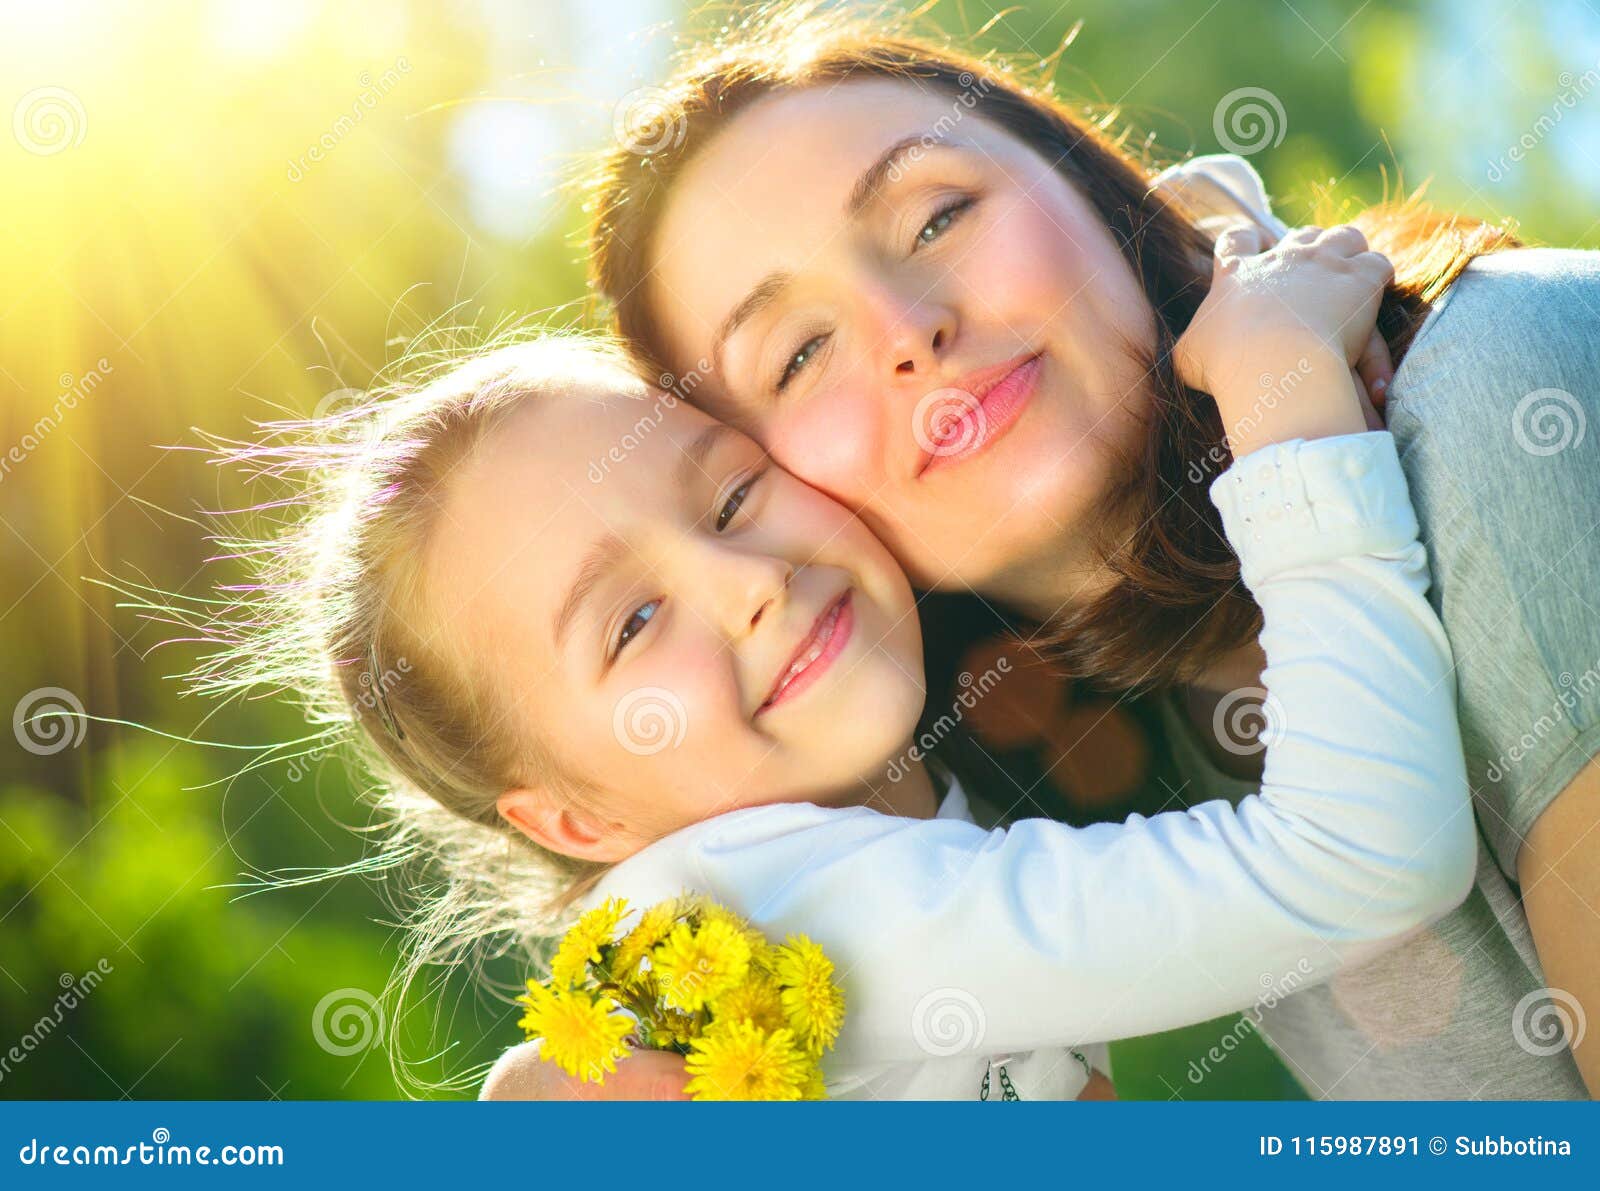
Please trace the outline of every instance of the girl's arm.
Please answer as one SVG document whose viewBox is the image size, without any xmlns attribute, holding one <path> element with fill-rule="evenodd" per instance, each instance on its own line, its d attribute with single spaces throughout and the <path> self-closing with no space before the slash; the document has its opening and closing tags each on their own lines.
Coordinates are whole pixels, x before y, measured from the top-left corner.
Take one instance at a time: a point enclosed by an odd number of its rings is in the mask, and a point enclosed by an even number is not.
<svg viewBox="0 0 1600 1191">
<path fill-rule="evenodd" d="M 1211 488 L 1247 584 L 1262 607 L 1270 729 L 1262 791 L 1243 800 L 1080 828 L 1034 819 L 992 832 L 958 820 L 917 820 L 791 804 L 739 810 L 679 832 L 647 873 L 629 872 L 630 894 L 668 897 L 679 884 L 700 888 L 774 935 L 803 930 L 838 962 L 849 1002 L 839 1051 L 853 1064 L 923 1060 L 953 1053 L 996 1053 L 1144 1034 L 1204 1020 L 1320 980 L 1375 953 L 1455 906 L 1472 886 L 1476 841 L 1456 720 L 1451 651 L 1425 594 L 1429 571 L 1391 435 L 1381 431 L 1269 447 L 1236 463 Z"/>
</svg>

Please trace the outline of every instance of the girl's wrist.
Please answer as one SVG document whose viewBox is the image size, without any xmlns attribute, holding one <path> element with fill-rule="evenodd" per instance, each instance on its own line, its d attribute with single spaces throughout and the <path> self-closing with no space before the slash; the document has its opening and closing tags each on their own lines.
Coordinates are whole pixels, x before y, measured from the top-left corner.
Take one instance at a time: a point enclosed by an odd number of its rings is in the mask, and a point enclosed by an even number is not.
<svg viewBox="0 0 1600 1191">
<path fill-rule="evenodd" d="M 1230 451 L 1236 459 L 1270 445 L 1300 439 L 1309 440 L 1363 432 L 1367 429 L 1357 379 L 1343 355 L 1325 347 L 1310 347 L 1291 366 L 1280 373 L 1263 370 L 1252 393 L 1245 400 L 1219 398 L 1218 406 Z"/>
</svg>

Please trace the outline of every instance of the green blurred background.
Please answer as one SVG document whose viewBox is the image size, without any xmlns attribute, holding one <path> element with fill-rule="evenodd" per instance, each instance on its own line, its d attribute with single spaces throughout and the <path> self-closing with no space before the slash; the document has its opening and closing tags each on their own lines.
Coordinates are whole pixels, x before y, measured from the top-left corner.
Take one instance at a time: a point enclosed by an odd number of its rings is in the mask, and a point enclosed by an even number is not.
<svg viewBox="0 0 1600 1191">
<path fill-rule="evenodd" d="M 335 865 L 359 856 L 362 810 L 340 757 L 228 779 L 244 757 L 119 726 L 22 723 L 54 704 L 215 742 L 269 742 L 300 734 L 294 715 L 267 700 L 219 709 L 181 698 L 175 681 L 196 650 L 126 608 L 87 578 L 112 576 L 199 595 L 236 574 L 212 562 L 200 510 L 245 504 L 238 480 L 169 445 L 195 445 L 194 427 L 238 436 L 254 421 L 313 409 L 367 383 L 403 339 L 439 317 L 486 322 L 539 310 L 566 321 L 583 313 L 582 216 L 564 182 L 610 136 L 620 101 L 658 77 L 676 36 L 719 27 L 736 8 L 690 13 L 671 0 L 546 3 L 248 2 L 42 5 L 0 2 L 0 102 L 13 118 L 0 143 L 0 587 L 1 710 L 14 713 L 0 764 L 0 1097 L 393 1097 L 400 1093 L 381 1043 L 399 1029 L 425 1080 L 464 1070 L 516 1038 L 514 1008 L 450 976 L 399 1023 L 372 1002 L 394 966 L 396 940 L 378 886 L 358 878 L 240 899 L 235 883 L 274 869 Z M 982 44 L 1037 60 L 1084 22 L 1055 75 L 1061 93 L 1111 106 L 1167 159 L 1220 149 L 1214 116 L 1239 87 L 1265 88 L 1283 105 L 1282 139 L 1252 156 L 1291 222 L 1304 215 L 1317 185 L 1359 201 L 1378 197 L 1397 165 L 1437 201 L 1492 220 L 1513 216 L 1533 241 L 1600 247 L 1600 17 L 1582 0 L 1520 5 L 1461 0 L 989 3 L 942 3 L 930 19 L 961 36 L 1006 10 Z M 1224 1021 L 1118 1047 L 1116 1078 L 1124 1098 L 1296 1097 L 1296 1085 L 1250 1032 Z M 2 1057 L 26 1038 L 20 1063 Z"/>
</svg>

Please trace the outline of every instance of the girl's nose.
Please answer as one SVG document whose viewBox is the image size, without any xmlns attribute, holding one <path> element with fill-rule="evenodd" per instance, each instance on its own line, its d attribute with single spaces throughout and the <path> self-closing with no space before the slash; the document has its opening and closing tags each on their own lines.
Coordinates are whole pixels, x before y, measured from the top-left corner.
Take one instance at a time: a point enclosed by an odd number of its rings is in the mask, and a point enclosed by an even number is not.
<svg viewBox="0 0 1600 1191">
<path fill-rule="evenodd" d="M 754 631 L 764 618 L 782 610 L 795 569 L 788 560 L 721 542 L 709 542 L 707 551 L 696 563 L 698 579 L 708 593 L 708 603 L 724 631 L 732 638 L 744 637 Z"/>
</svg>

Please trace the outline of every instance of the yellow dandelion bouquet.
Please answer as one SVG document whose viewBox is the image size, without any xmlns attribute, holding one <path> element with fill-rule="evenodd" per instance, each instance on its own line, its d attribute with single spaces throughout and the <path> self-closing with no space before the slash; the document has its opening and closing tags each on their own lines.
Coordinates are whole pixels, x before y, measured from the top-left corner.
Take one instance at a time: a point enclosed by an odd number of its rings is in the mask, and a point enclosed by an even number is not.
<svg viewBox="0 0 1600 1191">
<path fill-rule="evenodd" d="M 527 1010 L 519 1022 L 528 1039 L 543 1039 L 540 1056 L 585 1082 L 600 1083 L 635 1046 L 685 1055 L 689 1095 L 698 1100 L 792 1100 L 825 1098 L 819 1060 L 833 1045 L 843 1020 L 844 997 L 833 979 L 833 964 L 815 942 L 795 934 L 777 946 L 740 917 L 708 900 L 686 896 L 653 905 L 619 938 L 619 927 L 629 911 L 625 899 L 611 899 L 584 914 L 562 939 L 551 961 L 549 980 L 529 980 L 527 994 L 517 999 Z"/>
</svg>

